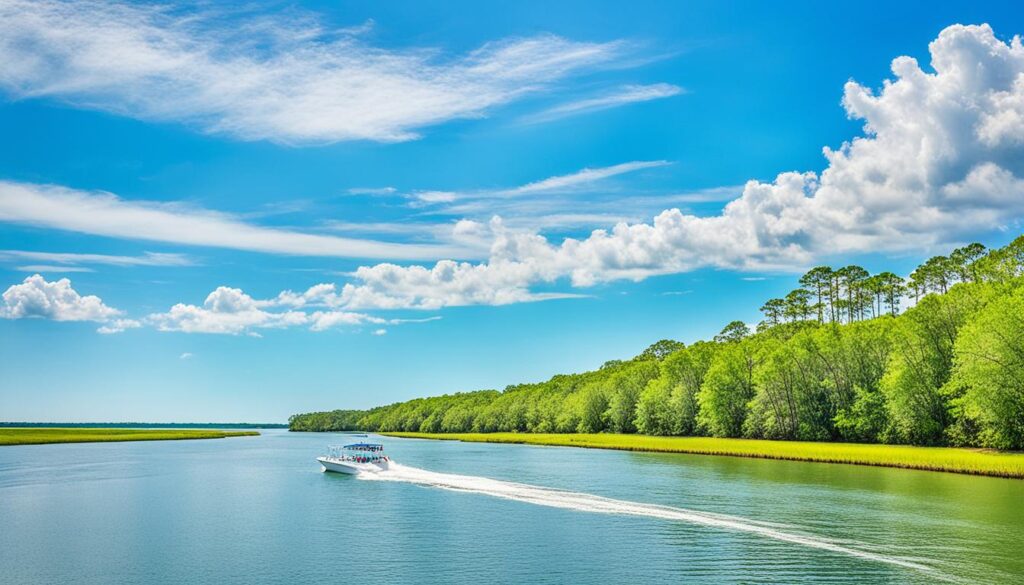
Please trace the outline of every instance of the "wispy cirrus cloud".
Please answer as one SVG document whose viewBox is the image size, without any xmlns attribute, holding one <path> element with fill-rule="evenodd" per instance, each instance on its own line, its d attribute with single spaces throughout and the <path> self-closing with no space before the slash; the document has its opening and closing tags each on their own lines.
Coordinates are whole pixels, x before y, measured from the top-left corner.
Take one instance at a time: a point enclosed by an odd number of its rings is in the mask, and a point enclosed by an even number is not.
<svg viewBox="0 0 1024 585">
<path fill-rule="evenodd" d="M 450 204 L 461 201 L 520 197 L 567 192 L 585 187 L 613 177 L 643 170 L 671 165 L 671 161 L 661 160 L 651 161 L 631 161 L 603 167 L 588 167 L 566 174 L 553 176 L 540 180 L 509 188 L 470 190 L 463 191 L 431 190 L 414 191 L 407 196 L 422 204 Z M 452 207 L 456 212 L 458 207 Z"/>
<path fill-rule="evenodd" d="M 585 168 L 570 174 L 551 177 L 508 190 L 496 192 L 498 195 L 511 196 L 559 191 L 590 184 L 612 177 L 641 170 L 671 165 L 671 161 L 659 160 L 653 161 L 633 161 L 605 167 Z"/>
<path fill-rule="evenodd" d="M 552 107 L 542 111 L 522 117 L 521 121 L 528 124 L 533 124 L 615 108 L 628 105 L 676 96 L 686 93 L 685 89 L 675 85 L 664 83 L 647 85 L 625 85 L 598 96 L 572 101 Z"/>
<path fill-rule="evenodd" d="M 387 196 L 395 194 L 397 190 L 395 187 L 387 186 L 385 187 L 356 187 L 347 189 L 346 192 L 351 195 Z"/>
<path fill-rule="evenodd" d="M 178 203 L 124 200 L 110 193 L 77 190 L 58 186 L 0 181 L 0 222 L 18 223 L 110 237 L 281 254 L 328 257 L 408 259 L 437 258 L 452 255 L 463 258 L 468 252 L 456 246 L 425 244 L 404 244 L 318 234 L 266 227 L 244 221 L 238 217 Z M 166 260 L 171 257 L 149 256 Z"/>
<path fill-rule="evenodd" d="M 139 266 L 194 266 L 194 261 L 184 254 L 174 253 L 162 253 L 146 252 L 138 256 L 113 255 L 82 253 L 61 253 L 21 250 L 0 250 L 0 260 L 29 261 L 44 262 L 57 265 L 62 265 L 64 271 L 75 271 L 75 267 L 86 265 Z M 88 270 L 86 267 L 77 270 Z"/>
<path fill-rule="evenodd" d="M 16 99 L 51 98 L 82 108 L 110 112 L 139 119 L 185 123 L 204 132 L 245 140 L 266 140 L 289 144 L 329 143 L 348 140 L 401 141 L 415 139 L 422 128 L 455 119 L 480 117 L 497 107 L 542 90 L 551 83 L 616 62 L 632 51 L 626 42 L 578 42 L 552 35 L 496 40 L 462 55 L 447 55 L 434 48 L 390 49 L 369 45 L 363 37 L 369 26 L 333 29 L 321 22 L 315 14 L 292 12 L 255 16 L 204 7 L 189 9 L 164 5 L 80 0 L 5 0 L 0 6 L 0 88 Z"/>
<path fill-rule="evenodd" d="M 83 273 L 95 271 L 91 268 L 79 266 L 57 265 L 34 264 L 32 265 L 24 265 L 15 267 L 15 269 L 22 272 L 37 273 L 68 273 L 79 272 Z"/>
</svg>

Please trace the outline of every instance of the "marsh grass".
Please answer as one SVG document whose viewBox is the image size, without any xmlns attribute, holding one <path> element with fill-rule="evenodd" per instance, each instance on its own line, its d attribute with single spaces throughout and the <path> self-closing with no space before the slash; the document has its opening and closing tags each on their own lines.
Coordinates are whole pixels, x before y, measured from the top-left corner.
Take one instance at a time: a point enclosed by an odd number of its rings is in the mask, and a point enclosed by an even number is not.
<svg viewBox="0 0 1024 585">
<path fill-rule="evenodd" d="M 233 431 L 177 429 L 132 429 L 110 428 L 0 428 L 0 446 L 60 443 L 141 441 L 162 440 L 213 439 L 242 436 L 255 436 L 261 433 L 254 431 Z"/>
<path fill-rule="evenodd" d="M 509 443 L 658 452 L 733 456 L 815 462 L 852 464 L 947 472 L 1024 479 L 1024 453 L 1012 453 L 973 449 L 871 444 L 805 442 L 693 437 L 672 437 L 616 434 L 538 434 L 516 433 L 458 433 L 444 434 L 403 432 L 382 434 L 411 438 L 458 440 L 476 442 Z"/>
</svg>

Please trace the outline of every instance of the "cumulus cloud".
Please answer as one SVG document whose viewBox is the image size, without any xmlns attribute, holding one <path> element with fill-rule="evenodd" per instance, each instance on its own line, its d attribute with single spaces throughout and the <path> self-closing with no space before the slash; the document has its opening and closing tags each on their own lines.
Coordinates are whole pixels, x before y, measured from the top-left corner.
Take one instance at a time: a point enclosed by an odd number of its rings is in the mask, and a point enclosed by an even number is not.
<svg viewBox="0 0 1024 585">
<path fill-rule="evenodd" d="M 619 279 L 641 279 L 652 275 L 687 271 L 706 266 L 743 270 L 799 269 L 823 254 L 919 249 L 957 240 L 1019 220 L 1024 214 L 1024 129 L 1019 125 L 1024 88 L 1024 48 L 1018 36 L 1006 43 L 998 39 L 988 25 L 947 27 L 930 46 L 932 71 L 924 71 L 913 58 L 899 57 L 891 63 L 895 79 L 887 80 L 878 93 L 851 80 L 844 88 L 843 106 L 850 117 L 864 121 L 864 134 L 836 149 L 823 149 L 829 166 L 822 172 L 785 172 L 770 182 L 749 181 L 718 215 L 701 217 L 668 208 L 648 223 L 620 223 L 610 230 L 596 230 L 584 239 L 567 238 L 557 245 L 537 234 L 509 231 L 499 219 L 491 223 L 495 239 L 486 263 L 437 262 L 433 267 L 386 264 L 359 268 L 340 293 L 344 306 L 364 308 L 432 308 L 460 304 L 500 304 L 546 298 L 531 291 L 533 286 L 566 278 L 577 288 Z"/>
<path fill-rule="evenodd" d="M 247 140 L 270 140 L 282 143 L 327 143 L 346 140 L 402 141 L 416 138 L 418 129 L 454 119 L 475 117 L 574 74 L 595 69 L 618 59 L 627 49 L 623 42 L 585 43 L 548 35 L 492 41 L 466 54 L 451 56 L 433 48 L 392 50 L 371 46 L 361 37 L 367 26 L 336 30 L 321 25 L 313 15 L 296 13 L 238 17 L 221 11 L 175 9 L 164 5 L 97 2 L 92 0 L 5 0 L 0 6 L 0 87 L 16 98 L 51 97 L 76 106 L 148 120 L 184 122 L 206 132 Z"/>
<path fill-rule="evenodd" d="M 312 331 L 323 331 L 339 327 L 353 327 L 367 325 L 398 325 L 408 323 L 422 323 L 438 320 L 439 316 L 417 319 L 389 318 L 348 310 L 344 307 L 349 304 L 342 299 L 334 284 L 325 283 L 311 287 L 304 292 L 283 291 L 276 298 L 259 300 L 236 288 L 221 286 L 209 294 L 201 306 L 179 303 L 170 308 L 167 312 L 150 314 L 144 321 L 162 331 L 260 336 L 257 330 L 305 327 Z"/>
<path fill-rule="evenodd" d="M 102 334 L 111 334 L 120 333 L 128 329 L 138 328 L 143 325 L 140 321 L 132 319 L 116 319 L 98 328 L 97 331 Z"/>
<path fill-rule="evenodd" d="M 103 236 L 281 254 L 330 257 L 406 259 L 434 259 L 447 256 L 461 257 L 468 252 L 456 246 L 393 243 L 309 233 L 260 226 L 231 215 L 176 203 L 124 200 L 110 193 L 82 191 L 58 186 L 0 181 L 0 222 L 14 222 Z M 149 254 L 133 263 L 156 265 L 179 265 L 187 260 L 178 254 Z M 78 261 L 85 263 L 130 264 L 125 258 L 99 255 L 79 255 Z M 76 259 L 67 254 L 52 255 L 51 260 L 69 262 Z M 8 250 L 7 254 L 32 254 L 41 259 L 47 254 Z"/>
<path fill-rule="evenodd" d="M 71 286 L 71 281 L 66 278 L 55 281 L 47 281 L 42 275 L 36 274 L 24 279 L 23 283 L 10 286 L 3 294 L 0 306 L 0 317 L 9 319 L 40 318 L 62 321 L 110 321 L 123 313 L 104 304 L 100 298 L 92 295 L 82 296 Z"/>
<path fill-rule="evenodd" d="M 667 98 L 685 93 L 684 88 L 666 83 L 659 83 L 650 85 L 626 85 L 599 96 L 568 102 L 522 118 L 525 123 L 537 123 L 614 108 L 631 104 Z"/>
<path fill-rule="evenodd" d="M 149 325 L 161 331 L 260 336 L 259 330 L 305 327 L 313 331 L 321 331 L 344 326 L 381 325 L 399 325 L 409 323 L 425 323 L 441 318 L 437 316 L 415 319 L 383 317 L 349 310 L 333 284 L 315 285 L 301 294 L 286 290 L 273 299 L 257 300 L 240 289 L 222 286 L 211 292 L 201 305 L 178 303 L 165 312 L 151 314 L 143 319 L 126 318 L 123 311 L 109 307 L 96 295 L 81 296 L 67 278 L 51 282 L 37 274 L 26 278 L 21 284 L 11 285 L 0 298 L 0 319 L 40 318 L 61 321 L 95 321 L 103 324 L 96 331 L 102 334 L 114 334 Z M 186 353 L 181 359 L 192 357 Z"/>
<path fill-rule="evenodd" d="M 202 306 L 179 303 L 171 307 L 168 312 L 148 315 L 147 321 L 162 331 L 180 331 L 188 333 L 210 333 L 231 334 L 248 333 L 261 328 L 283 328 L 308 323 L 308 317 L 305 313 L 295 311 L 273 312 L 263 309 L 264 304 L 257 301 L 240 289 L 221 286 L 208 295 Z"/>
</svg>

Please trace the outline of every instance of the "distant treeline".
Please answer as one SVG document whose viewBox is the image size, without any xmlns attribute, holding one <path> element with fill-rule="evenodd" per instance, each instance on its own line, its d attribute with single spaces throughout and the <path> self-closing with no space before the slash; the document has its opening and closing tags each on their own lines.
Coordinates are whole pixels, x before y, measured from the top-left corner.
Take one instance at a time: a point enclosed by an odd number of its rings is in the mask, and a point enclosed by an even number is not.
<svg viewBox="0 0 1024 585">
<path fill-rule="evenodd" d="M 280 423 L 141 423 L 131 422 L 117 423 L 107 422 L 95 423 L 81 422 L 77 423 L 55 422 L 0 422 L 0 428 L 9 428 L 13 427 L 26 428 L 114 428 L 137 429 L 153 428 L 166 429 L 251 429 L 288 428 L 289 425 Z"/>
<path fill-rule="evenodd" d="M 546 382 L 412 400 L 362 411 L 346 410 L 295 415 L 288 420 L 293 431 L 352 430 L 442 432 L 605 432 L 966 446 L 1024 449 L 1024 239 L 1023 235 L 1004 248 L 991 251 L 976 243 L 928 260 L 905 280 L 887 271 L 873 276 L 859 266 L 813 268 L 800 280 L 801 288 L 763 305 L 764 320 L 753 334 L 742 321 L 731 322 L 712 340 L 687 345 L 662 339 L 630 361 L 609 361 L 596 371 L 556 376 Z M 913 307 L 901 313 L 899 309 L 913 299 Z"/>
</svg>

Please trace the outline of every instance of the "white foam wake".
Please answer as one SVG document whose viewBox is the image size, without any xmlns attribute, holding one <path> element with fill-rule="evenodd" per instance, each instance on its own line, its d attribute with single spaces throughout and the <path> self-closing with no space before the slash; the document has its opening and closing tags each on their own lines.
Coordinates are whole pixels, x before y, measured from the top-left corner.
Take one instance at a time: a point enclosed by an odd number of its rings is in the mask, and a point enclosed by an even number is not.
<svg viewBox="0 0 1024 585">
<path fill-rule="evenodd" d="M 595 513 L 648 517 L 681 522 L 752 534 L 781 541 L 928 573 L 933 578 L 950 580 L 934 568 L 916 561 L 869 551 L 852 544 L 785 530 L 784 526 L 738 517 L 675 507 L 620 500 L 582 493 L 478 477 L 434 472 L 390 462 L 390 470 L 372 474 L 359 474 L 359 479 L 405 482 L 436 488 L 484 495 L 550 507 Z"/>
</svg>

